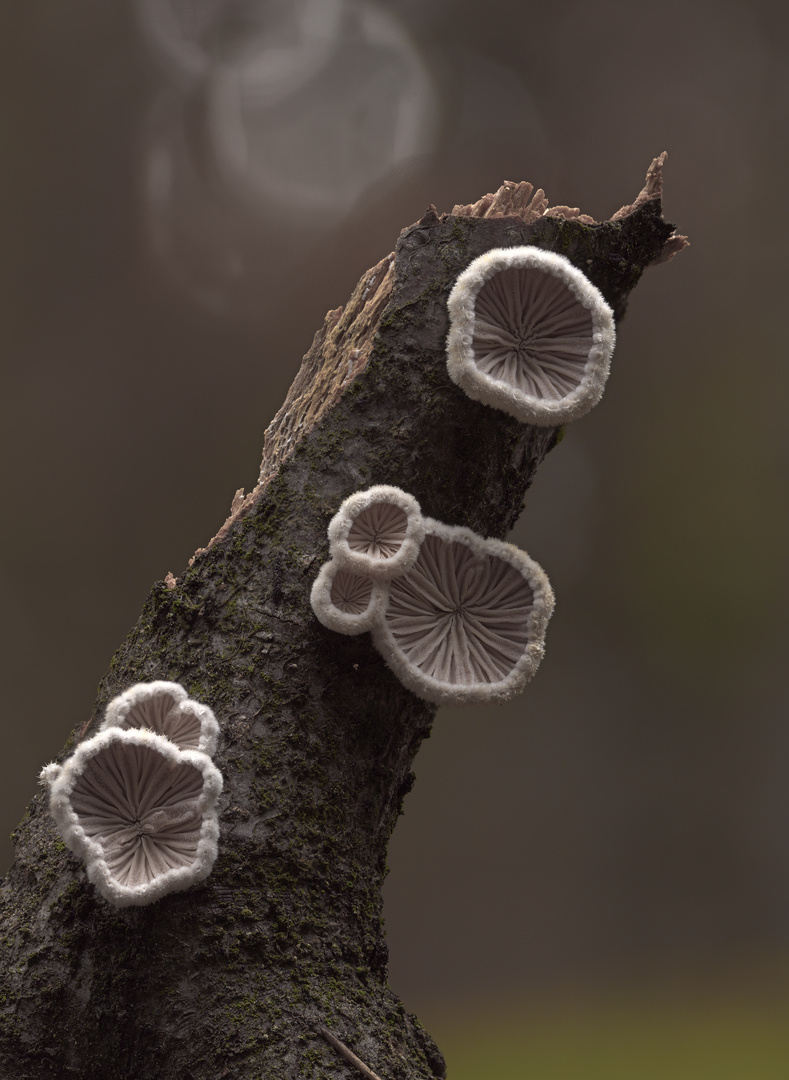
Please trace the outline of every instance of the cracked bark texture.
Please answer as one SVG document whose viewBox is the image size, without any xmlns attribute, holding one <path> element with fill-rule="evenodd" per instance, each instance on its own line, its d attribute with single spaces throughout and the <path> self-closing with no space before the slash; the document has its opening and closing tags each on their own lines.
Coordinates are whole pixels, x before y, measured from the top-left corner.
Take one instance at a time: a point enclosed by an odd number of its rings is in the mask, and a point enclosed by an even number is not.
<svg viewBox="0 0 789 1080">
<path fill-rule="evenodd" d="M 143 908 L 114 909 L 97 894 L 55 831 L 43 794 L 35 797 L 15 835 L 16 859 L 0 890 L 0 1079 L 8 1080 L 173 1080 L 349 1078 L 359 1074 L 319 1035 L 321 1026 L 335 1034 L 377 1074 L 390 1080 L 443 1077 L 446 1069 L 439 1050 L 386 984 L 387 954 L 380 911 L 387 843 L 412 781 L 412 762 L 436 711 L 399 684 L 365 636 L 346 637 L 322 628 L 309 609 L 310 586 L 328 553 L 327 524 L 346 495 L 375 483 L 395 484 L 414 494 L 428 516 L 503 538 L 517 519 L 536 469 L 557 440 L 557 430 L 534 428 L 467 398 L 449 379 L 445 366 L 446 300 L 454 280 L 470 261 L 492 247 L 531 244 L 566 255 L 601 291 L 619 319 L 644 268 L 679 251 L 686 243 L 661 216 L 662 155 L 653 164 L 639 198 L 602 224 L 568 207 L 549 208 L 542 192 L 515 182 L 446 216 L 431 210 L 398 239 L 396 251 L 364 275 L 346 307 L 329 313 L 266 437 L 260 483 L 247 495 L 238 491 L 227 522 L 178 579 L 171 575 L 153 587 L 138 623 L 113 658 L 91 717 L 73 733 L 62 754 L 96 731 L 108 701 L 137 680 L 172 679 L 213 708 L 223 730 L 216 762 L 224 776 L 219 860 L 207 882 Z"/>
</svg>

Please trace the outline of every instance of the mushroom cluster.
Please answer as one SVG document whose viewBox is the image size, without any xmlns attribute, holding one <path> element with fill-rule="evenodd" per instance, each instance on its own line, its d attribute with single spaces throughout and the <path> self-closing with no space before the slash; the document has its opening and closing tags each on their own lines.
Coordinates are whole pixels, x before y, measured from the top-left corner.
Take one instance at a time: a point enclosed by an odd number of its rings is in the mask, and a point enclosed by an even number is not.
<svg viewBox="0 0 789 1080">
<path fill-rule="evenodd" d="M 82 742 L 63 765 L 51 764 L 42 769 L 40 780 L 49 787 L 51 813 L 67 846 L 85 862 L 88 878 L 106 900 L 118 907 L 145 905 L 207 878 L 217 858 L 218 824 L 217 802 L 224 781 L 211 759 L 220 729 L 210 708 L 188 698 L 186 691 L 177 683 L 159 681 L 135 685 L 111 701 L 98 735 Z"/>
<path fill-rule="evenodd" d="M 451 378 L 469 397 L 507 412 L 523 422 L 541 426 L 557 426 L 581 417 L 600 401 L 608 376 L 615 339 L 614 314 L 598 289 L 566 257 L 528 245 L 504 249 L 493 249 L 476 258 L 458 277 L 448 299 L 450 327 L 447 339 L 447 367 Z"/>
<path fill-rule="evenodd" d="M 310 602 L 319 621 L 334 631 L 354 635 L 369 631 L 376 648 L 402 683 L 424 699 L 440 704 L 504 700 L 521 690 L 543 659 L 545 631 L 554 607 L 553 591 L 541 567 L 515 546 L 424 517 L 415 498 L 395 486 L 378 485 L 347 497 L 329 525 L 330 558 L 313 583 Z M 99 734 L 81 743 L 63 765 L 49 764 L 40 774 L 50 793 L 50 810 L 66 844 L 86 863 L 88 879 L 115 906 L 144 905 L 207 878 L 217 857 L 218 803 L 223 778 L 211 760 L 220 730 L 211 709 L 193 700 L 178 683 L 158 681 L 134 685 L 109 703 Z M 460 274 L 448 299 L 447 371 L 468 396 L 536 425 L 556 426 L 584 415 L 602 397 L 615 341 L 613 313 L 600 292 L 563 256 L 526 246 L 486 251 Z"/>
<path fill-rule="evenodd" d="M 377 485 L 347 497 L 329 524 L 328 532 L 331 558 L 321 569 L 311 591 L 311 604 L 316 615 L 324 625 L 338 632 L 353 635 L 370 630 L 380 619 L 386 607 L 389 581 L 413 567 L 425 534 L 424 522 L 419 505 L 414 497 L 392 485 Z"/>
<path fill-rule="evenodd" d="M 348 497 L 328 527 L 332 559 L 322 567 L 312 588 L 311 603 L 317 618 L 328 628 L 350 635 L 370 631 L 376 647 L 400 681 L 422 698 L 440 704 L 506 699 L 521 690 L 537 669 L 544 652 L 544 635 L 555 601 L 546 574 L 524 551 L 502 541 L 482 538 L 469 529 L 423 517 L 415 499 L 396 487 L 378 486 Z"/>
</svg>

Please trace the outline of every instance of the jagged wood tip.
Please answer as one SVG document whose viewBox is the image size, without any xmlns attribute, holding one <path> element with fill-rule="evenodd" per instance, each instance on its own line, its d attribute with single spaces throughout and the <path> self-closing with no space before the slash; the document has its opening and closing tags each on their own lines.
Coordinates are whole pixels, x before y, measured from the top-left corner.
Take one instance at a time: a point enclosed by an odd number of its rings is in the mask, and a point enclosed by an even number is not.
<svg viewBox="0 0 789 1080">
<path fill-rule="evenodd" d="M 242 487 L 235 492 L 228 517 L 214 537 L 190 559 L 190 563 L 227 535 L 233 523 L 250 512 L 281 464 L 290 456 L 301 438 L 314 427 L 366 367 L 380 321 L 391 295 L 394 282 L 395 255 L 393 251 L 362 276 L 347 304 L 328 312 L 322 327 L 318 330 L 282 405 L 266 430 L 259 478 L 255 487 L 246 495 Z M 550 207 L 544 191 L 528 182 L 505 181 L 495 193 L 489 193 L 472 204 L 454 206 L 450 214 L 439 215 L 432 204 L 421 221 L 401 231 L 401 235 L 428 220 L 446 220 L 449 216 L 486 218 L 515 217 L 528 224 L 552 218 L 592 225 L 600 224 L 579 209 L 562 205 Z M 621 222 L 639 211 L 646 203 L 655 202 L 660 208 L 663 191 L 663 168 L 669 154 L 665 151 L 651 161 L 643 187 L 633 203 L 621 207 L 609 221 Z M 688 245 L 688 238 L 673 231 L 649 265 L 667 262 Z"/>
</svg>

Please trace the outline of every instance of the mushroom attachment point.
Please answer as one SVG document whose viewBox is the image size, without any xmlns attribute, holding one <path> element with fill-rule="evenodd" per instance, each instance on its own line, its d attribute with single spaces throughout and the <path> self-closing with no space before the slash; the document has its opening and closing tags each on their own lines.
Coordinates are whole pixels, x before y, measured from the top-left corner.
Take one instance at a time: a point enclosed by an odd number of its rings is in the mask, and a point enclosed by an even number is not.
<svg viewBox="0 0 789 1080">
<path fill-rule="evenodd" d="M 146 729 L 166 737 L 182 750 L 197 750 L 212 756 L 216 749 L 219 727 L 213 712 L 209 707 L 189 698 L 186 691 L 180 684 L 161 680 L 134 685 L 112 700 L 107 708 L 101 731 L 114 727 Z"/>
<path fill-rule="evenodd" d="M 346 498 L 330 523 L 328 531 L 332 559 L 357 574 L 362 574 L 374 580 L 389 580 L 410 568 L 416 560 L 424 532 L 423 519 L 418 502 L 413 496 L 394 486 L 376 485 L 366 490 L 357 492 Z"/>
<path fill-rule="evenodd" d="M 448 298 L 450 328 L 447 340 L 447 367 L 451 378 L 469 397 L 513 415 L 522 422 L 542 426 L 558 426 L 583 416 L 600 400 L 608 377 L 615 340 L 614 314 L 598 289 L 566 257 L 531 246 L 493 249 L 474 260 L 458 278 Z"/>
<path fill-rule="evenodd" d="M 373 628 L 373 643 L 402 683 L 426 700 L 442 704 L 505 700 L 521 690 L 537 669 L 544 652 L 544 635 L 555 601 L 546 574 L 524 551 L 504 542 L 480 537 L 471 530 L 426 519 L 426 535 L 413 569 L 390 583 L 388 606 Z"/>
<path fill-rule="evenodd" d="M 80 744 L 58 772 L 49 771 L 50 811 L 67 846 L 85 862 L 88 878 L 111 904 L 120 907 L 145 905 L 205 879 L 211 871 L 217 856 L 218 825 L 217 800 L 223 785 L 222 776 L 205 753 L 179 749 L 167 739 L 146 729 L 124 729 L 115 725 Z"/>
<path fill-rule="evenodd" d="M 387 593 L 385 583 L 373 580 L 369 577 L 356 573 L 333 559 L 323 565 L 312 587 L 310 600 L 315 615 L 324 626 L 335 631 L 349 635 L 357 635 L 369 630 L 380 615 L 386 603 Z"/>
</svg>

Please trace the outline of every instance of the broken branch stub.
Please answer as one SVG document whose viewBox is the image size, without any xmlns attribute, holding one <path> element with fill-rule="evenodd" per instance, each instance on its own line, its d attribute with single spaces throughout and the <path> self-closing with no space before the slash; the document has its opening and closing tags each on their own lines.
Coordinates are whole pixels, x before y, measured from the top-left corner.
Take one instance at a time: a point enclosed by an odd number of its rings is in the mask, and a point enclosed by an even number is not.
<svg viewBox="0 0 789 1080">
<path fill-rule="evenodd" d="M 79 725 L 63 758 L 98 729 L 107 702 L 139 682 L 175 681 L 219 718 L 221 729 L 214 760 L 225 781 L 219 806 L 219 855 L 209 878 L 143 907 L 115 908 L 96 895 L 80 862 L 60 843 L 43 796 L 36 797 L 16 835 L 16 861 L 0 888 L 0 1075 L 9 1080 L 128 1080 L 215 1080 L 216 1076 L 299 1078 L 337 1061 L 317 1030 L 330 1030 L 379 1076 L 442 1077 L 445 1069 L 439 1050 L 387 986 L 381 899 L 387 843 L 410 785 L 412 761 L 436 711 L 399 682 L 366 634 L 337 633 L 320 624 L 309 601 L 312 584 L 330 554 L 326 527 L 350 494 L 382 483 L 412 494 L 426 517 L 502 539 L 514 523 L 533 475 L 556 440 L 556 428 L 531 426 L 469 397 L 451 381 L 446 368 L 447 299 L 456 279 L 472 261 L 490 249 L 532 245 L 561 253 L 590 279 L 619 319 L 642 271 L 682 243 L 662 217 L 659 195 L 661 160 L 655 160 L 648 188 L 617 221 L 597 223 L 567 207 L 554 210 L 526 184 L 512 184 L 448 216 L 432 210 L 400 236 L 395 253 L 365 275 L 346 306 L 328 315 L 282 408 L 267 431 L 259 484 L 247 496 L 238 493 L 226 524 L 179 578 L 171 575 L 153 587 L 138 623 L 112 659 L 92 716 Z"/>
</svg>

